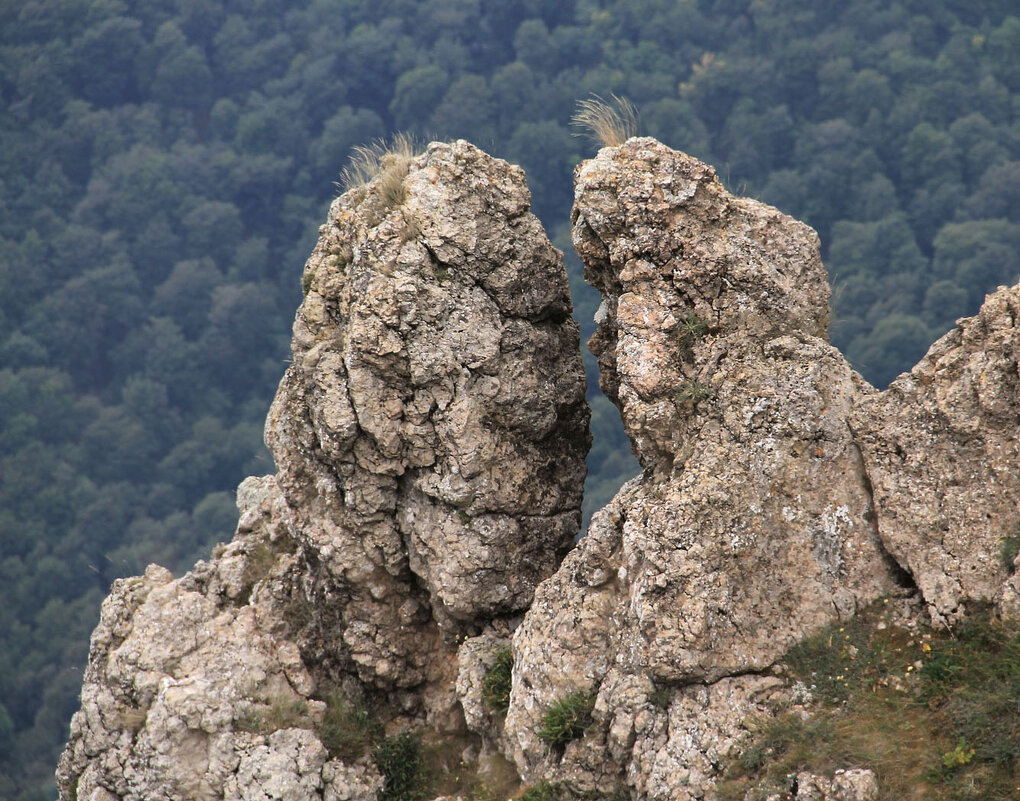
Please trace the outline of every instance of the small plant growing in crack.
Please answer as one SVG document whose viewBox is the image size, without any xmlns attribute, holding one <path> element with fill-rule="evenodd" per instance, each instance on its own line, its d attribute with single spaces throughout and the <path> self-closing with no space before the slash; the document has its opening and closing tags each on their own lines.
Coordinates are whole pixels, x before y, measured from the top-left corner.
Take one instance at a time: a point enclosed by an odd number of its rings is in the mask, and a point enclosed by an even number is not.
<svg viewBox="0 0 1020 801">
<path fill-rule="evenodd" d="M 541 727 L 537 733 L 537 737 L 551 747 L 561 747 L 572 741 L 580 738 L 591 723 L 591 713 L 594 707 L 596 696 L 595 691 L 575 691 L 554 702 L 548 707 L 541 720 Z"/>
<path fill-rule="evenodd" d="M 493 663 L 485 672 L 482 684 L 482 700 L 486 707 L 504 716 L 508 710 L 512 681 L 513 654 L 510 647 L 497 650 Z"/>
<path fill-rule="evenodd" d="M 686 379 L 682 382 L 676 397 L 678 404 L 693 406 L 711 397 L 711 392 L 708 386 L 697 380 L 693 379 Z"/>
</svg>

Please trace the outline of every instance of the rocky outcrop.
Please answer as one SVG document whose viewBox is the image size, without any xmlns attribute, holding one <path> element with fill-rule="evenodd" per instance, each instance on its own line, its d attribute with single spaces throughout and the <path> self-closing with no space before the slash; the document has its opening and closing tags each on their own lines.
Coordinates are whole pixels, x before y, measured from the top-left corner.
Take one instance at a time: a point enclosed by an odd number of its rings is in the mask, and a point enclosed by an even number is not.
<svg viewBox="0 0 1020 801">
<path fill-rule="evenodd" d="M 316 580 L 328 593 L 339 587 L 336 649 L 349 657 L 363 682 L 388 690 L 447 683 L 452 642 L 498 618 L 518 614 L 529 606 L 536 584 L 555 569 L 577 532 L 589 434 L 584 375 L 562 259 L 529 209 L 530 198 L 521 169 L 491 158 L 465 142 L 431 146 L 426 154 L 406 164 L 391 155 L 375 184 L 351 190 L 335 201 L 305 270 L 306 295 L 294 325 L 293 358 L 267 420 L 266 433 L 299 540 L 315 558 Z M 406 170 L 400 189 L 387 188 Z"/>
<path fill-rule="evenodd" d="M 115 584 L 93 639 L 82 701 L 59 772 L 62 799 L 371 799 L 386 782 L 368 754 L 327 737 L 329 715 L 372 697 L 391 733 L 408 724 L 469 745 L 464 756 L 514 785 L 501 751 L 527 782 L 552 781 L 564 797 L 710 801 L 724 764 L 749 738 L 748 721 L 806 707 L 776 663 L 794 643 L 886 595 L 900 596 L 909 625 L 952 622 L 979 601 L 1020 617 L 1020 560 L 1006 565 L 1000 541 L 1020 542 L 1020 287 L 1000 290 L 883 393 L 869 386 L 827 341 L 828 286 L 814 231 L 764 204 L 726 193 L 711 167 L 650 139 L 632 139 L 578 166 L 572 235 L 588 279 L 603 294 L 591 347 L 643 469 L 598 513 L 574 549 L 588 437 L 583 375 L 562 262 L 532 215 L 522 172 L 462 142 L 382 158 L 378 177 L 336 199 L 304 274 L 305 297 L 294 324 L 293 357 L 266 424 L 278 475 L 241 484 L 236 538 L 180 580 L 159 568 Z M 780 798 L 873 801 L 880 789 L 868 770 L 844 770 L 830 776 L 791 773 Z M 549 711 L 570 706 L 582 721 L 549 735 Z M 492 703 L 495 666 L 504 671 Z"/>
<path fill-rule="evenodd" d="M 1016 289 L 991 297 L 979 316 L 937 344 L 920 367 L 882 394 L 869 387 L 827 341 L 828 287 L 815 232 L 774 209 L 724 192 L 711 167 L 649 139 L 632 139 L 577 167 L 572 236 L 589 281 L 603 294 L 591 347 L 599 361 L 603 391 L 616 402 L 644 472 L 593 518 L 588 534 L 535 596 L 535 603 L 514 635 L 514 679 L 505 737 L 522 775 L 559 781 L 576 793 L 615 787 L 641 799 L 707 799 L 726 755 L 747 736 L 746 721 L 790 705 L 789 689 L 767 671 L 793 643 L 887 594 L 919 590 L 938 620 L 971 600 L 1000 598 L 1003 609 L 1017 591 L 999 557 L 999 541 L 1019 511 Z M 552 749 L 537 735 L 549 709 L 576 692 L 594 693 L 593 723 L 581 738 Z"/>
<path fill-rule="evenodd" d="M 584 774 L 593 752 L 601 785 L 628 777 L 647 798 L 701 797 L 704 776 L 688 743 L 680 754 L 660 732 L 684 730 L 710 764 L 709 752 L 733 737 L 733 720 L 745 719 L 777 682 L 756 676 L 806 634 L 895 589 L 900 574 L 882 548 L 863 460 L 847 423 L 856 396 L 868 388 L 826 339 L 828 287 L 814 232 L 766 205 L 727 194 L 708 166 L 648 139 L 633 139 L 577 168 L 573 241 L 590 280 L 603 294 L 598 331 L 590 344 L 599 359 L 604 391 L 616 401 L 645 473 L 595 517 L 588 535 L 536 595 L 535 603 L 515 635 L 515 683 L 507 722 L 516 760 L 526 773 Z M 535 735 L 543 711 L 563 692 L 598 689 L 595 717 L 602 724 L 557 762 Z M 671 697 L 668 707 L 657 711 L 646 699 L 655 686 Z M 725 692 L 686 689 L 746 677 Z M 670 763 L 669 782 L 649 782 L 646 777 Z"/>
<path fill-rule="evenodd" d="M 103 605 L 100 623 L 93 635 L 80 712 L 73 717 L 70 742 L 57 771 L 62 798 L 94 801 L 223 798 L 323 798 L 371 801 L 383 782 L 369 765 L 346 765 L 330 757 L 314 730 L 326 710 L 323 701 L 314 699 L 315 682 L 288 633 L 295 605 L 304 601 L 295 595 L 301 570 L 291 536 L 291 517 L 274 478 L 247 479 L 238 490 L 240 520 L 236 537 L 209 562 L 201 562 L 186 576 L 175 581 L 168 570 L 152 565 L 144 576 L 118 580 Z"/>
<path fill-rule="evenodd" d="M 987 298 L 977 316 L 959 321 L 958 326 L 935 343 L 917 366 L 893 382 L 886 392 L 864 396 L 855 410 L 853 424 L 866 461 L 879 512 L 879 528 L 886 547 L 915 579 L 936 622 L 954 621 L 963 615 L 970 601 L 995 601 L 1009 613 L 1020 616 L 1020 582 L 1015 575 L 1005 585 L 1001 543 L 1007 535 L 1020 536 L 1020 367 L 1020 287 L 1003 288 Z"/>
<path fill-rule="evenodd" d="M 589 434 L 584 375 L 562 260 L 529 210 L 530 196 L 521 170 L 460 142 L 433 145 L 421 156 L 386 155 L 376 178 L 336 199 L 304 272 L 305 297 L 294 324 L 293 357 L 267 421 L 266 436 L 278 466 L 277 476 L 245 481 L 238 493 L 241 520 L 234 541 L 179 581 L 153 565 L 145 576 L 116 582 L 94 635 L 81 703 L 58 774 L 63 799 L 370 799 L 383 783 L 368 755 L 333 758 L 336 749 L 320 731 L 329 706 L 375 695 L 381 719 L 459 733 L 463 718 L 455 692 L 457 644 L 467 635 L 506 635 L 577 536 Z"/>
</svg>

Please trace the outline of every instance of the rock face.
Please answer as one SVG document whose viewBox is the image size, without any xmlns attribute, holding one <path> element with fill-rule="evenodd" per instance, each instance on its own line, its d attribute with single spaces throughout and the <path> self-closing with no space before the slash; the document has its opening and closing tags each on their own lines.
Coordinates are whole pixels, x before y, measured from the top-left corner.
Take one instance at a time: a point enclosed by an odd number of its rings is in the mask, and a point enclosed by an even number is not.
<svg viewBox="0 0 1020 801">
<path fill-rule="evenodd" d="M 241 520 L 235 541 L 179 581 L 155 565 L 143 577 L 116 582 L 94 635 L 82 700 L 58 774 L 63 799 L 370 799 L 383 784 L 368 756 L 346 763 L 332 757 L 318 732 L 331 686 L 351 696 L 385 692 L 384 715 L 454 733 L 464 726 L 455 693 L 457 643 L 467 635 L 503 632 L 530 605 L 536 585 L 554 570 L 577 534 L 589 436 L 584 374 L 562 260 L 529 210 L 530 196 L 521 170 L 462 142 L 434 145 L 416 159 L 387 156 L 376 179 L 337 198 L 304 273 L 305 298 L 294 325 L 293 362 L 283 379 L 265 429 L 279 474 L 243 483 L 239 492 Z"/>
<path fill-rule="evenodd" d="M 247 479 L 237 492 L 241 516 L 236 537 L 211 562 L 200 562 L 190 574 L 175 581 L 167 570 L 152 565 L 142 577 L 117 580 L 103 605 L 100 625 L 93 634 L 80 711 L 73 718 L 70 741 L 57 771 L 62 798 L 94 801 L 226 798 L 327 798 L 371 801 L 382 784 L 379 774 L 365 765 L 349 766 L 330 758 L 312 727 L 322 719 L 325 703 L 310 699 L 316 685 L 295 643 L 286 636 L 300 569 L 291 537 L 290 515 L 274 478 Z M 284 715 L 281 726 L 272 725 L 275 715 Z"/>
<path fill-rule="evenodd" d="M 562 259 L 529 209 L 530 197 L 521 170 L 462 143 L 434 146 L 407 166 L 398 204 L 376 185 L 354 189 L 335 201 L 305 270 L 306 296 L 294 324 L 293 357 L 266 423 L 267 440 L 278 466 L 278 479 L 294 515 L 297 539 L 316 555 L 317 580 L 325 587 L 343 587 L 339 648 L 351 658 L 362 680 L 384 689 L 414 687 L 437 678 L 428 671 L 458 635 L 477 633 L 491 619 L 520 613 L 529 606 L 536 584 L 553 571 L 577 532 L 589 434 L 584 375 Z M 396 156 L 376 182 L 383 184 L 404 168 Z"/>
<path fill-rule="evenodd" d="M 279 473 L 242 483 L 235 540 L 178 581 L 160 567 L 115 584 L 94 637 L 82 700 L 58 773 L 62 800 L 309 799 L 368 801 L 385 783 L 368 754 L 344 750 L 323 733 L 340 699 L 377 698 L 391 732 L 406 725 L 471 742 L 478 772 L 501 751 L 528 782 L 555 781 L 568 797 L 621 797 L 641 801 L 711 800 L 724 762 L 749 736 L 747 720 L 789 710 L 798 692 L 771 668 L 798 640 L 888 594 L 902 595 L 910 617 L 952 622 L 977 602 L 995 602 L 1002 615 L 1020 615 L 1020 560 L 1004 565 L 1000 540 L 1020 533 L 1020 287 L 1000 290 L 883 393 L 869 386 L 827 341 L 828 287 L 814 231 L 768 206 L 726 193 L 711 167 L 650 139 L 632 139 L 578 166 L 572 235 L 588 279 L 604 297 L 593 342 L 604 391 L 617 404 L 643 470 L 600 512 L 574 550 L 588 440 L 584 380 L 562 262 L 531 213 L 523 173 L 465 143 L 432 146 L 418 158 L 388 155 L 375 179 L 335 200 L 304 274 L 305 297 L 294 326 L 293 363 L 284 377 L 265 430 Z M 869 771 L 847 770 L 832 776 L 790 775 L 785 796 L 823 801 L 874 801 L 880 791 Z M 550 709 L 571 702 L 588 725 L 558 740 L 542 732 Z M 506 720 L 487 698 L 493 664 L 506 665 L 508 647 L 514 659 Z"/>
<path fill-rule="evenodd" d="M 916 579 L 935 621 L 954 621 L 966 611 L 967 601 L 998 601 L 1001 607 L 1017 616 L 1020 585 L 1016 577 L 1004 586 L 1000 543 L 1006 535 L 1020 536 L 1020 439 L 1017 432 L 1020 400 L 1020 286 L 989 295 L 977 316 L 960 321 L 959 326 L 936 342 L 915 369 L 899 377 L 885 392 L 861 399 L 853 423 L 866 460 L 879 511 L 880 531 L 887 548 Z"/>
<path fill-rule="evenodd" d="M 577 793 L 615 786 L 640 799 L 710 799 L 713 779 L 733 745 L 748 735 L 743 721 L 768 714 L 789 701 L 784 682 L 762 673 L 795 642 L 886 594 L 918 588 L 934 613 L 950 615 L 967 600 L 999 599 L 1006 610 L 1017 594 L 999 558 L 999 538 L 1019 517 L 1016 289 L 993 295 L 979 316 L 937 344 L 920 367 L 882 394 L 867 385 L 827 341 L 828 287 L 814 231 L 771 208 L 724 192 L 711 167 L 648 139 L 632 139 L 577 167 L 572 236 L 589 280 L 604 297 L 590 347 L 598 357 L 603 391 L 616 402 L 645 472 L 594 517 L 588 534 L 535 596 L 535 603 L 512 638 L 516 664 L 505 741 L 523 775 L 560 781 Z M 575 691 L 596 693 L 591 725 L 582 738 L 552 750 L 537 736 L 547 710 Z"/>
</svg>

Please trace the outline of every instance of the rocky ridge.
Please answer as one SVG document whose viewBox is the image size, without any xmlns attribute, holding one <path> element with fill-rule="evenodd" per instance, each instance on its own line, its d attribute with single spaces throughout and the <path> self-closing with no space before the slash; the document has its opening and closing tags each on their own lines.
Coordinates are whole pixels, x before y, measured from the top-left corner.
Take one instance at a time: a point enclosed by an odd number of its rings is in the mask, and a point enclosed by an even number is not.
<svg viewBox="0 0 1020 801">
<path fill-rule="evenodd" d="M 882 597 L 899 596 L 913 617 L 944 625 L 978 602 L 994 602 L 1001 614 L 1020 615 L 1020 579 L 1000 561 L 1000 539 L 1020 522 L 1020 328 L 1020 287 L 1001 289 L 883 393 L 869 386 L 827 341 L 828 285 L 814 231 L 764 204 L 727 194 L 709 166 L 650 139 L 636 138 L 577 167 L 573 243 L 603 301 L 593 342 L 604 392 L 617 404 L 643 470 L 598 514 L 573 550 L 588 439 L 583 373 L 562 263 L 532 215 L 522 172 L 462 142 L 434 146 L 410 162 L 391 155 L 378 178 L 336 200 L 305 271 L 306 296 L 294 324 L 294 355 L 266 424 L 279 473 L 241 484 L 236 539 L 180 580 L 159 568 L 115 584 L 94 637 L 82 700 L 59 771 L 62 799 L 374 799 L 385 783 L 369 756 L 339 755 L 319 734 L 332 699 L 377 699 L 390 732 L 410 724 L 438 736 L 475 738 L 464 757 L 503 752 L 527 783 L 555 781 L 570 798 L 709 799 L 725 758 L 748 737 L 747 719 L 774 714 L 796 702 L 787 680 L 769 670 L 792 644 Z M 796 776 L 797 799 L 873 799 L 879 791 L 869 773 L 848 770 L 835 776 Z M 590 719 L 582 735 L 551 744 L 539 735 L 549 708 L 573 694 L 590 700 Z M 505 721 L 483 698 L 486 670 L 506 647 L 513 652 L 512 682 Z"/>
</svg>

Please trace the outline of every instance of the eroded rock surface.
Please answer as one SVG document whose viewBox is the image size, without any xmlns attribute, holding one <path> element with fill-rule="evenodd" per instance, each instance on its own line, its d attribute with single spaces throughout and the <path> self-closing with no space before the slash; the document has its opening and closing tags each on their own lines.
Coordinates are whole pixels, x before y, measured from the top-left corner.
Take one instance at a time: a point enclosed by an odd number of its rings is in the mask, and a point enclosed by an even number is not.
<svg viewBox="0 0 1020 801">
<path fill-rule="evenodd" d="M 176 581 L 168 571 L 152 564 L 144 576 L 118 580 L 103 605 L 100 624 L 93 634 L 80 711 L 72 721 L 71 740 L 58 769 L 61 798 L 93 801 L 304 798 L 325 797 L 355 801 L 374 799 L 382 779 L 370 765 L 348 766 L 331 759 L 314 730 L 326 704 L 312 698 L 316 685 L 302 659 L 298 645 L 286 636 L 298 570 L 287 507 L 273 477 L 247 479 L 237 492 L 241 517 L 235 539 L 208 562 L 199 562 L 188 575 Z"/>
<path fill-rule="evenodd" d="M 538 582 L 554 569 L 577 532 L 588 442 L 585 383 L 562 258 L 529 210 L 530 196 L 521 170 L 462 142 L 433 146 L 409 165 L 403 202 L 390 206 L 372 186 L 350 191 L 335 202 L 305 271 L 306 296 L 294 324 L 293 357 L 267 421 L 267 436 L 300 540 L 316 554 L 323 583 L 348 589 L 342 613 L 342 644 L 364 680 L 382 687 L 412 688 L 427 680 L 446 639 L 478 631 L 487 621 L 526 610 Z"/>
<path fill-rule="evenodd" d="M 1016 607 L 1016 581 L 1001 562 L 999 542 L 1020 517 L 1017 289 L 997 292 L 974 318 L 939 342 L 917 368 L 878 394 L 827 341 L 828 286 L 813 230 L 760 202 L 728 195 L 709 166 L 650 139 L 632 139 L 577 167 L 572 235 L 588 279 L 603 296 L 590 346 L 599 359 L 603 389 L 617 404 L 644 471 L 594 517 L 587 536 L 537 592 L 533 606 L 514 635 L 514 679 L 505 737 L 523 776 L 560 781 L 577 792 L 616 786 L 639 799 L 707 799 L 728 753 L 748 736 L 746 721 L 791 704 L 789 687 L 766 672 L 795 642 L 886 594 L 919 590 L 937 622 L 958 612 L 967 600 L 998 599 L 1003 612 Z M 537 736 L 547 709 L 579 690 L 598 694 L 584 738 L 551 748 Z M 824 798 L 843 796 L 833 783 Z"/>
<path fill-rule="evenodd" d="M 1008 614 L 1020 615 L 1020 585 L 1015 575 L 1007 581 L 1007 565 L 1003 563 L 1001 543 L 1006 536 L 1020 536 L 1020 294 L 1020 286 L 1001 289 L 988 297 L 976 317 L 961 320 L 956 328 L 937 341 L 918 365 L 895 380 L 885 392 L 862 398 L 854 417 L 854 427 L 865 458 L 879 511 L 879 530 L 887 548 L 914 577 L 936 621 L 954 621 L 963 615 L 970 601 L 996 601 Z"/>
<path fill-rule="evenodd" d="M 554 781 L 566 797 L 627 797 L 637 801 L 710 801 L 725 762 L 750 738 L 749 721 L 807 707 L 774 665 L 793 644 L 883 596 L 897 595 L 908 627 L 955 620 L 976 602 L 994 601 L 1002 614 L 1020 615 L 1020 575 L 1002 560 L 1001 539 L 1020 535 L 1020 287 L 1000 290 L 884 393 L 869 386 L 827 341 L 828 286 L 813 230 L 766 205 L 727 194 L 709 166 L 650 139 L 632 139 L 578 166 L 572 237 L 589 279 L 604 297 L 591 346 L 643 468 L 592 521 L 586 536 L 565 556 L 577 529 L 588 437 L 583 375 L 562 262 L 532 215 L 522 171 L 459 141 L 411 159 L 389 156 L 378 179 L 335 200 L 304 274 L 305 298 L 294 325 L 293 356 L 266 425 L 279 474 L 242 483 L 238 498 L 242 516 L 234 541 L 178 581 L 159 567 L 115 585 L 93 639 L 82 702 L 59 772 L 62 800 L 221 799 L 369 800 L 384 782 L 368 754 L 340 757 L 319 731 L 331 689 L 381 698 L 391 731 L 408 724 L 455 741 L 478 771 L 513 788 L 509 756 L 526 782 Z M 821 801 L 873 801 L 880 789 L 869 771 L 849 770 L 830 776 L 790 774 L 784 796 Z M 550 744 L 538 736 L 548 709 L 575 692 L 591 709 L 584 735 Z M 507 646 L 513 653 L 511 704 L 505 719 L 485 698 L 486 673 Z"/>
<path fill-rule="evenodd" d="M 589 279 L 603 294 L 599 328 L 590 345 L 599 357 L 604 390 L 616 400 L 645 472 L 594 518 L 589 534 L 539 592 L 513 643 L 518 660 L 508 721 L 519 766 L 529 775 L 547 771 L 553 757 L 534 735 L 547 704 L 569 690 L 598 688 L 609 717 L 598 721 L 611 732 L 628 726 L 613 719 L 620 706 L 605 683 L 611 674 L 637 675 L 665 688 L 681 687 L 764 670 L 806 634 L 895 589 L 898 572 L 881 548 L 863 462 L 847 422 L 856 395 L 868 388 L 826 339 L 828 287 L 813 230 L 760 203 L 726 194 L 710 167 L 649 139 L 633 139 L 578 167 L 573 238 Z M 649 765 L 676 761 L 665 741 L 655 756 L 634 725 L 599 769 L 646 784 Z M 692 760 L 669 790 L 703 786 Z M 702 715 L 697 737 L 706 742 L 726 736 L 706 730 L 714 716 Z M 682 724 L 663 711 L 671 730 Z"/>
<path fill-rule="evenodd" d="M 63 800 L 313 799 L 368 801 L 383 785 L 370 757 L 334 759 L 319 729 L 332 690 L 377 695 L 382 723 L 429 725 L 442 733 L 462 732 L 464 719 L 456 696 L 457 646 L 467 635 L 509 636 L 510 626 L 530 604 L 536 585 L 554 570 L 578 531 L 589 436 L 584 374 L 561 256 L 529 210 L 530 196 L 521 170 L 462 142 L 433 145 L 418 158 L 385 158 L 379 177 L 335 200 L 304 274 L 305 299 L 295 319 L 292 364 L 282 381 L 265 430 L 279 473 L 240 485 L 241 520 L 234 541 L 178 581 L 160 567 L 115 583 L 94 636 L 81 703 L 58 774 Z"/>
</svg>

